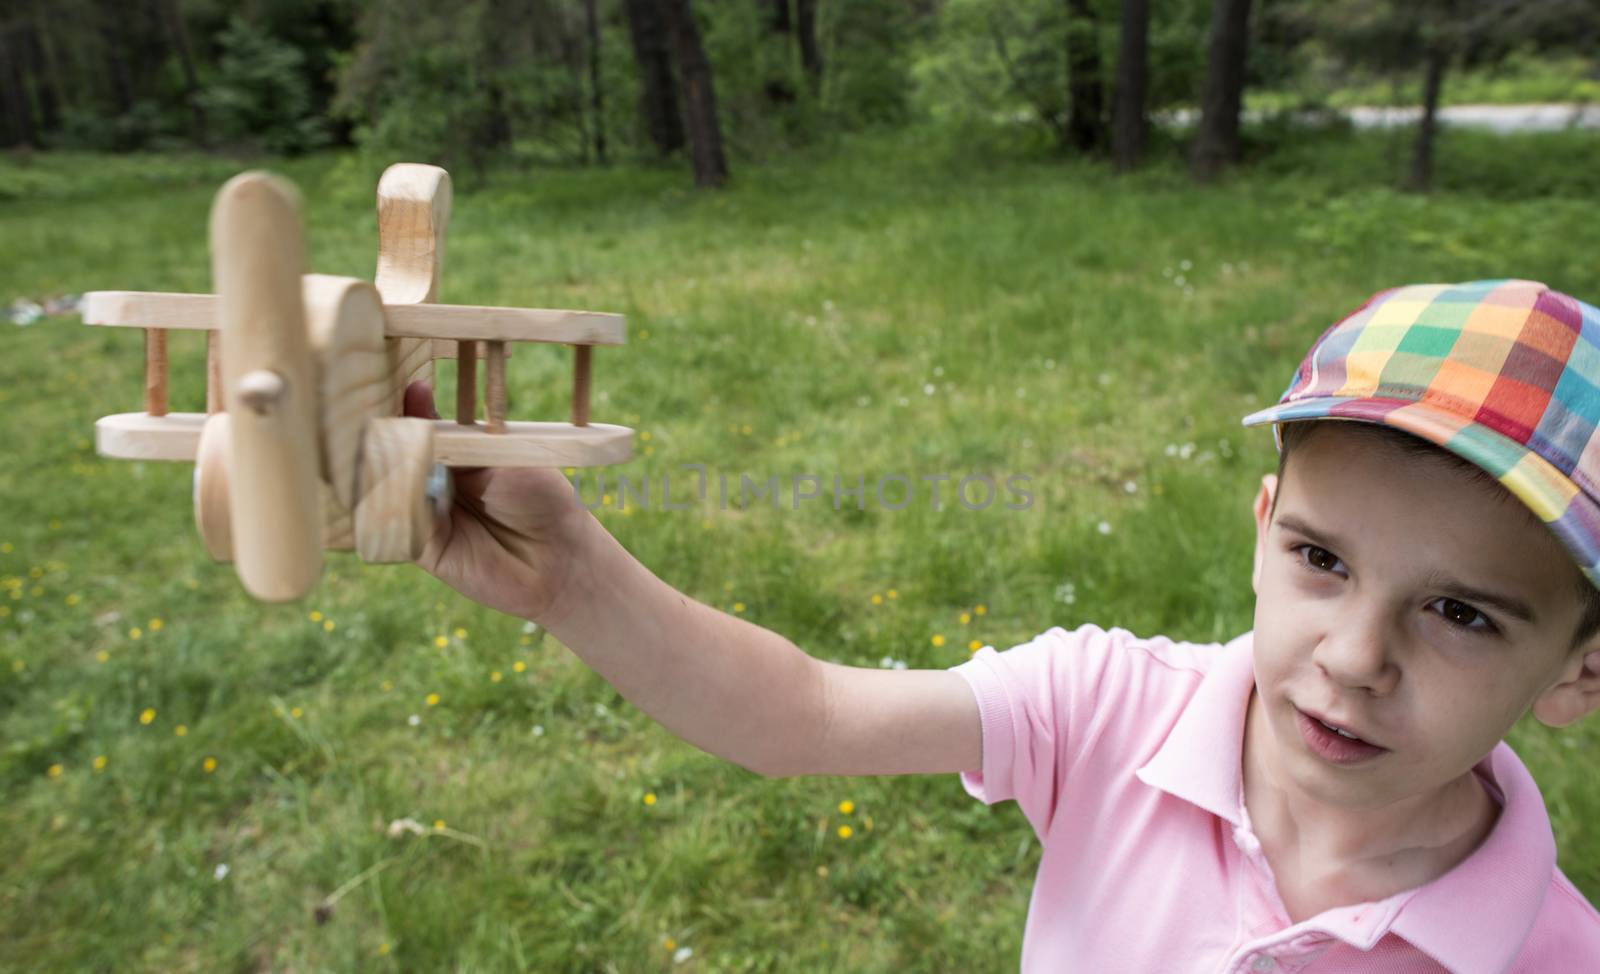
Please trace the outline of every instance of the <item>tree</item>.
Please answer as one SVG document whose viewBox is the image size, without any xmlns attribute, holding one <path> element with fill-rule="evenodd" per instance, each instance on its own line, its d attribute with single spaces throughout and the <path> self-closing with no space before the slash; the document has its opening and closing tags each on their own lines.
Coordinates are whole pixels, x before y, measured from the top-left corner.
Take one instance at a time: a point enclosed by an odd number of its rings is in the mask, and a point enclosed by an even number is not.
<svg viewBox="0 0 1600 974">
<path fill-rule="evenodd" d="M 667 157 L 684 147 L 685 135 L 677 98 L 677 81 L 672 62 L 671 45 L 664 15 L 657 0 L 624 0 L 624 9 L 640 83 L 638 111 L 644 129 L 659 156 Z"/>
<path fill-rule="evenodd" d="M 1066 46 L 1068 82 L 1068 116 L 1067 139 L 1074 148 L 1085 153 L 1097 152 L 1104 147 L 1106 140 L 1103 84 L 1099 50 L 1098 25 L 1088 0 L 1067 0 Z"/>
<path fill-rule="evenodd" d="M 607 160 L 603 104 L 603 90 L 601 78 L 601 38 L 597 7 L 597 0 L 584 0 L 589 60 L 590 87 L 593 127 L 592 134 L 596 161 L 603 166 Z"/>
<path fill-rule="evenodd" d="M 796 0 L 796 13 L 797 39 L 803 68 L 810 79 L 814 90 L 820 88 L 823 72 L 823 64 L 817 39 L 816 18 L 816 0 Z"/>
<path fill-rule="evenodd" d="M 1239 120 L 1248 50 L 1248 24 L 1251 0 L 1213 0 L 1207 71 L 1199 125 L 1191 159 L 1192 174 L 1202 182 L 1212 180 L 1228 165 L 1238 162 L 1240 157 Z"/>
<path fill-rule="evenodd" d="M 729 175 L 723 147 L 711 69 L 689 0 L 658 0 L 667 27 L 677 69 L 696 187 L 717 188 L 725 184 Z"/>
<path fill-rule="evenodd" d="M 1148 0 L 1122 0 L 1119 45 L 1113 101 L 1112 146 L 1114 168 L 1120 172 L 1130 171 L 1138 166 L 1143 156 L 1147 126 L 1146 114 L 1149 11 Z"/>
</svg>

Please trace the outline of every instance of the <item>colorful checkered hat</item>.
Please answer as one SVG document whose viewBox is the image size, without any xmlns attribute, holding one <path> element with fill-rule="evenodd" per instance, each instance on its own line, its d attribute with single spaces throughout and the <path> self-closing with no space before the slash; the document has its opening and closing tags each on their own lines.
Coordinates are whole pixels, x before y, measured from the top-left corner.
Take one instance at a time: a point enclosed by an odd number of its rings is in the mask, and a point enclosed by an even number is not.
<svg viewBox="0 0 1600 974">
<path fill-rule="evenodd" d="M 1600 583 L 1600 310 L 1534 281 L 1489 280 L 1455 284 L 1416 285 L 1384 290 L 1323 333 L 1310 350 L 1278 404 L 1244 417 L 1244 426 L 1326 418 L 1363 421 L 1393 426 L 1440 446 L 1485 469 L 1549 526 L 1593 584 Z"/>
</svg>

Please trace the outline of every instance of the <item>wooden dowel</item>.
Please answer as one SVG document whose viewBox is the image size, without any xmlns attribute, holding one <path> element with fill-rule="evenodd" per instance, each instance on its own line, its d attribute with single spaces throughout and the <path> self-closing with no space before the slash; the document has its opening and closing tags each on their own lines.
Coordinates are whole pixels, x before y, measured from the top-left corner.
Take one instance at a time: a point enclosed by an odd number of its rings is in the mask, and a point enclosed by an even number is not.
<svg viewBox="0 0 1600 974">
<path fill-rule="evenodd" d="M 490 434 L 505 433 L 506 399 L 506 343 L 501 341 L 490 341 L 486 343 L 487 356 L 486 394 L 488 417 L 487 429 Z"/>
<path fill-rule="evenodd" d="M 224 411 L 222 392 L 220 352 L 220 331 L 209 331 L 207 335 L 207 367 L 206 412 L 210 414 Z"/>
<path fill-rule="evenodd" d="M 167 338 L 165 330 L 156 328 L 145 329 L 146 347 L 145 412 L 152 416 L 165 416 L 168 411 L 168 371 Z"/>
<path fill-rule="evenodd" d="M 458 341 L 457 352 L 458 367 L 457 388 L 457 424 L 471 426 L 476 424 L 476 401 L 477 381 L 476 377 L 477 343 L 471 340 Z"/>
<path fill-rule="evenodd" d="M 572 410 L 572 424 L 579 427 L 588 425 L 591 378 L 591 359 L 592 345 L 575 345 L 574 350 L 574 376 Z"/>
</svg>

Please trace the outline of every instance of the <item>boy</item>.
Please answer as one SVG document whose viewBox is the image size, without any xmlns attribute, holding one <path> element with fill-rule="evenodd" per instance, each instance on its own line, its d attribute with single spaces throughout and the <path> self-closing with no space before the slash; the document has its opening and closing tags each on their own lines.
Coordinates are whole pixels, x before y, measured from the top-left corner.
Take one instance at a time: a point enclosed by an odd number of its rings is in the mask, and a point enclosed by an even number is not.
<svg viewBox="0 0 1600 974">
<path fill-rule="evenodd" d="M 657 579 L 599 527 L 555 470 L 458 472 L 456 507 L 429 544 L 420 564 L 470 598 L 541 623 L 628 699 L 688 742 L 766 776 L 960 772 L 967 791 L 988 803 L 1016 799 L 1045 846 L 1023 941 L 1025 971 L 1600 971 L 1600 916 L 1556 867 L 1552 832 L 1537 787 L 1502 737 L 1528 709 L 1550 725 L 1572 724 L 1600 704 L 1600 438 L 1600 311 L 1530 281 L 1493 281 L 1386 290 L 1322 335 L 1278 405 L 1246 418 L 1246 425 L 1280 423 L 1281 466 L 1255 497 L 1255 629 L 1224 646 L 1198 646 L 1087 626 L 1069 634 L 1057 628 L 1002 654 L 987 647 L 951 671 L 896 671 L 845 667 L 810 658 L 782 636 L 690 600 Z M 409 411 L 430 414 L 427 389 L 408 390 Z"/>
</svg>

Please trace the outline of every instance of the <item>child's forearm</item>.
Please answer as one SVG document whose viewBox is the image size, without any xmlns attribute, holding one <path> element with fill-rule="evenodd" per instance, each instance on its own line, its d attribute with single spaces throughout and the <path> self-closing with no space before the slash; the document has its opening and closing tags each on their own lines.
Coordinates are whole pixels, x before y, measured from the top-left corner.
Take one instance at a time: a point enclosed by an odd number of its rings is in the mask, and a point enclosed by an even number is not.
<svg viewBox="0 0 1600 974">
<path fill-rule="evenodd" d="M 820 745 L 820 723 L 825 704 L 820 664 L 781 635 L 723 613 L 679 593 L 651 573 L 593 520 L 580 534 L 567 582 L 542 624 L 630 702 L 687 742 L 763 775 L 781 775 L 814 764 L 813 750 Z"/>
</svg>

